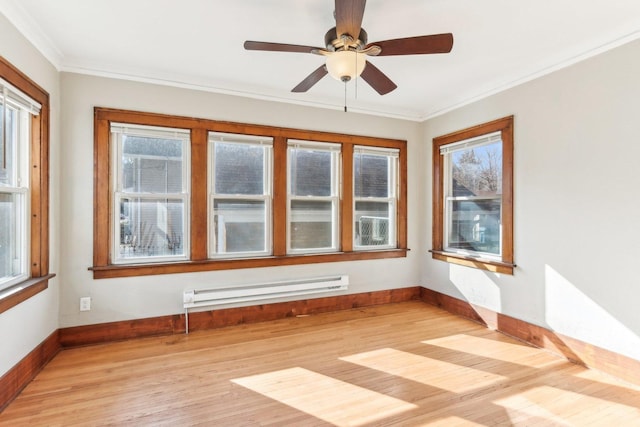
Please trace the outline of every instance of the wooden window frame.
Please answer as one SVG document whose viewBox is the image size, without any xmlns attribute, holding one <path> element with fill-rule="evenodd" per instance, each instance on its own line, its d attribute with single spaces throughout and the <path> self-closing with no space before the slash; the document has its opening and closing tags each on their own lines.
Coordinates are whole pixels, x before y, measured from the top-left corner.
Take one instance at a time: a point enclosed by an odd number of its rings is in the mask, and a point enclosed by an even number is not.
<svg viewBox="0 0 640 427">
<path fill-rule="evenodd" d="M 407 143 L 403 140 L 380 138 L 229 122 L 125 110 L 94 107 L 94 240 L 92 272 L 95 279 L 263 267 L 406 257 L 407 247 Z M 110 126 L 111 122 L 189 129 L 191 133 L 191 204 L 190 209 L 191 257 L 189 261 L 179 262 L 131 264 L 112 264 L 110 250 L 113 238 L 111 230 L 111 204 Z M 214 259 L 209 258 L 207 239 L 201 237 L 208 235 L 208 168 L 208 135 L 209 131 L 269 137 L 273 137 L 273 210 L 272 215 L 273 255 L 248 258 Z M 340 205 L 340 252 L 313 254 L 287 254 L 286 234 L 287 230 L 287 167 L 277 167 L 287 163 L 287 143 L 289 139 L 342 144 L 342 183 Z M 355 145 L 391 148 L 399 149 L 399 187 L 397 207 L 397 246 L 393 249 L 358 251 L 353 248 L 353 153 Z"/>
<path fill-rule="evenodd" d="M 48 93 L 0 55 L 0 77 L 42 105 L 38 116 L 31 116 L 30 153 L 30 231 L 29 236 L 30 278 L 0 292 L 0 314 L 46 289 L 48 285 L 48 280 L 55 276 L 49 273 L 49 120 L 50 110 Z"/>
<path fill-rule="evenodd" d="M 504 274 L 512 275 L 514 267 L 513 238 L 513 128 L 514 116 L 510 116 L 437 137 L 433 139 L 433 213 L 431 258 L 447 262 Z M 502 144 L 502 216 L 501 220 L 502 228 L 502 235 L 501 240 L 502 254 L 501 259 L 497 260 L 467 256 L 445 250 L 444 246 L 445 206 L 444 196 L 445 192 L 445 172 L 444 157 L 440 152 L 440 148 L 445 145 L 495 132 L 501 132 Z"/>
</svg>

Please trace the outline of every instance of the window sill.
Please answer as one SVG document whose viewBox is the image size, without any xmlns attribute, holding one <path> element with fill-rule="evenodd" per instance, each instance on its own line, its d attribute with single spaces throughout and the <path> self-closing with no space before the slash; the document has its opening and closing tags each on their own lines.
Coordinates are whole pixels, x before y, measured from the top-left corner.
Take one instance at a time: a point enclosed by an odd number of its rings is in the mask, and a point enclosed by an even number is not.
<svg viewBox="0 0 640 427">
<path fill-rule="evenodd" d="M 365 260 L 406 257 L 407 249 L 393 249 L 386 250 L 359 252 L 343 252 L 324 254 L 314 254 L 264 257 L 260 258 L 207 260 L 158 264 L 138 264 L 95 266 L 89 268 L 93 273 L 94 279 L 129 277 L 137 276 L 194 272 L 252 268 L 333 262 Z"/>
<path fill-rule="evenodd" d="M 48 280 L 56 276 L 54 274 L 50 274 L 37 278 L 31 278 L 4 290 L 0 291 L 0 313 L 2 313 L 17 305 L 48 288 Z"/>
<path fill-rule="evenodd" d="M 516 266 L 515 264 L 504 262 L 480 258 L 476 258 L 439 250 L 429 250 L 432 254 L 432 258 L 454 264 L 475 268 L 502 274 L 513 275 L 513 270 Z"/>
</svg>

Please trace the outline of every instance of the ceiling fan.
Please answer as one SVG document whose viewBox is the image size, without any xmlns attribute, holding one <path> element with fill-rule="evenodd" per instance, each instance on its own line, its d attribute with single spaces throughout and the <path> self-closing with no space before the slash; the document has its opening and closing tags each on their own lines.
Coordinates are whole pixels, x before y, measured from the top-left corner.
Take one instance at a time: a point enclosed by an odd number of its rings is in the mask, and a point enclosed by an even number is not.
<svg viewBox="0 0 640 427">
<path fill-rule="evenodd" d="M 335 0 L 335 14 L 336 25 L 325 34 L 325 48 L 300 45 L 254 41 L 245 41 L 244 48 L 249 50 L 308 53 L 326 56 L 326 63 L 319 67 L 292 89 L 292 92 L 306 92 L 327 74 L 344 82 L 360 76 L 375 90 L 382 96 L 396 89 L 397 85 L 364 57 L 369 56 L 384 56 L 447 53 L 451 51 L 453 44 L 453 35 L 449 33 L 410 37 L 367 43 L 367 33 L 361 26 L 367 0 Z"/>
</svg>

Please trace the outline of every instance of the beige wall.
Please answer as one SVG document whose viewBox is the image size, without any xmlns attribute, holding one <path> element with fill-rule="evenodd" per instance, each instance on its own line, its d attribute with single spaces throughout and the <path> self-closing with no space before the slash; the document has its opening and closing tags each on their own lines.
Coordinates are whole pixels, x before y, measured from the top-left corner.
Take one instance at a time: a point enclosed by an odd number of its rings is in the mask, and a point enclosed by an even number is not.
<svg viewBox="0 0 640 427">
<path fill-rule="evenodd" d="M 62 327 L 164 315 L 182 312 L 182 293 L 184 289 L 260 282 L 330 274 L 349 274 L 350 280 L 349 293 L 354 293 L 419 285 L 419 251 L 411 251 L 407 258 L 377 261 L 362 261 L 212 272 L 95 280 L 87 269 L 92 264 L 93 196 L 93 106 L 109 107 L 238 122 L 403 139 L 408 140 L 409 170 L 420 170 L 420 160 L 423 156 L 419 123 L 347 113 L 337 110 L 325 110 L 147 84 L 67 73 L 62 73 L 61 84 L 64 95 L 62 106 L 63 148 L 62 183 L 65 190 L 62 196 L 62 238 L 64 242 L 60 272 L 65 281 L 61 290 L 60 323 Z M 420 185 L 415 174 L 409 174 L 409 206 L 421 206 Z M 420 221 L 416 214 L 409 217 L 409 248 L 419 247 Z M 89 295 L 92 299 L 92 311 L 79 313 L 79 299 Z"/>
<path fill-rule="evenodd" d="M 50 240 L 50 271 L 57 272 L 59 263 L 59 167 L 60 145 L 59 134 L 60 114 L 59 73 L 0 13 L 0 55 L 10 62 L 43 88 L 50 93 L 51 121 L 50 134 L 51 138 L 50 167 L 51 171 L 50 182 L 51 189 L 50 200 L 50 221 L 51 225 Z M 49 289 L 0 315 L 0 376 L 7 371 L 58 328 L 58 285 L 61 281 L 57 278 L 50 281 Z"/>
<path fill-rule="evenodd" d="M 640 318 L 636 302 L 640 299 L 640 282 L 637 271 L 640 252 L 639 199 L 640 174 L 640 40 L 428 121 L 424 125 L 424 141 L 429 147 L 433 137 L 511 114 L 515 115 L 515 260 L 518 266 L 513 277 L 503 276 L 446 264 L 423 254 L 422 282 L 425 286 L 497 311 L 635 358 L 640 359 Z M 425 215 L 425 240 L 431 241 L 430 215 Z M 429 194 L 421 208 L 428 213 L 432 201 Z M 424 161 L 431 165 L 431 151 L 426 151 Z M 419 179 L 427 184 L 431 178 L 429 172 Z"/>
</svg>

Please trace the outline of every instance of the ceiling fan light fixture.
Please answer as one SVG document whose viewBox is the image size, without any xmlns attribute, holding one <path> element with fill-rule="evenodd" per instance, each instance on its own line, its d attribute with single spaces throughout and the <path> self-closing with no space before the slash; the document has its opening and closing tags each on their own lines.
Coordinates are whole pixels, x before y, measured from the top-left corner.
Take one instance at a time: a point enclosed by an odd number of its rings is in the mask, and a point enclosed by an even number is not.
<svg viewBox="0 0 640 427">
<path fill-rule="evenodd" d="M 453 46 L 453 34 L 447 33 L 398 38 L 368 43 L 368 34 L 362 27 L 362 21 L 367 0 L 335 0 L 334 18 L 336 23 L 335 27 L 329 29 L 325 35 L 325 47 L 319 47 L 282 43 L 246 41 L 243 47 L 247 50 L 308 53 L 325 56 L 325 64 L 321 65 L 293 88 L 291 92 L 306 92 L 328 74 L 337 80 L 345 83 L 359 76 L 380 95 L 384 95 L 396 89 L 397 85 L 372 63 L 365 60 L 366 56 L 395 56 L 449 53 Z"/>
<path fill-rule="evenodd" d="M 328 72 L 334 79 L 345 82 L 349 81 L 361 75 L 365 67 L 366 63 L 365 54 L 360 52 L 346 50 L 333 52 L 326 58 L 326 67 Z"/>
</svg>

